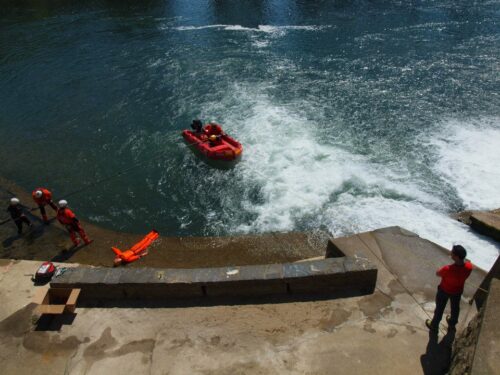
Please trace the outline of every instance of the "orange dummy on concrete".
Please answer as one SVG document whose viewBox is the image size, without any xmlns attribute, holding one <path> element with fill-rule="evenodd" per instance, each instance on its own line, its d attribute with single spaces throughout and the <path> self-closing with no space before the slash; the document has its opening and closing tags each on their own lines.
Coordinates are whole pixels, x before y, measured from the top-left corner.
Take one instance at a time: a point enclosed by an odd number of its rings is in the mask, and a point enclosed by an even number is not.
<svg viewBox="0 0 500 375">
<path fill-rule="evenodd" d="M 113 251 L 116 255 L 114 262 L 115 265 L 126 263 L 130 263 L 139 259 L 143 256 L 148 255 L 147 249 L 149 245 L 159 237 L 159 233 L 155 230 L 153 230 L 145 236 L 142 240 L 137 243 L 130 249 L 122 252 L 121 250 L 115 247 L 111 247 Z"/>
</svg>

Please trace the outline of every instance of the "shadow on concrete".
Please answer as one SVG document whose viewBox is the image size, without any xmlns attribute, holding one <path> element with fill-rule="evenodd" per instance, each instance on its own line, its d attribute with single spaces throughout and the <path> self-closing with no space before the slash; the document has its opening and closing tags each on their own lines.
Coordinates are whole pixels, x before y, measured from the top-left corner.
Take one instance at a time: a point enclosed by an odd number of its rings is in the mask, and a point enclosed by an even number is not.
<svg viewBox="0 0 500 375">
<path fill-rule="evenodd" d="M 6 248 L 11 247 L 14 242 L 15 241 L 22 238 L 22 235 L 18 235 L 20 234 L 12 236 L 11 236 L 6 239 L 3 241 L 2 242 L 3 247 Z"/>
<path fill-rule="evenodd" d="M 45 232 L 46 226 L 41 219 L 35 217 L 29 214 L 30 218 L 30 219 L 33 224 L 33 226 L 27 231 L 23 235 L 28 244 L 33 244 L 36 239 L 41 237 Z"/>
<path fill-rule="evenodd" d="M 9 248 L 15 241 L 23 239 L 29 244 L 33 244 L 35 240 L 43 235 L 45 231 L 46 226 L 41 219 L 37 217 L 30 214 L 26 214 L 29 218 L 33 225 L 32 227 L 27 227 L 23 222 L 23 233 L 14 235 L 7 238 L 2 242 L 3 248 Z"/>
<path fill-rule="evenodd" d="M 429 340 L 426 349 L 426 353 L 420 357 L 421 366 L 425 375 L 441 375 L 446 373 L 449 368 L 452 350 L 452 346 L 455 336 L 456 330 L 449 330 L 439 343 L 439 335 L 434 332 L 429 332 Z"/>
<path fill-rule="evenodd" d="M 16 337 L 20 337 L 30 331 L 32 327 L 32 317 L 37 304 L 33 303 L 30 303 L 25 306 L 11 314 L 11 315 L 0 321 L 0 339 L 4 337 L 12 336 Z"/>
<path fill-rule="evenodd" d="M 80 250 L 86 246 L 87 245 L 83 243 L 77 246 L 73 247 L 69 249 L 63 250 L 58 254 L 51 258 L 50 262 L 65 262 L 69 260 L 72 257 Z"/>
<path fill-rule="evenodd" d="M 34 286 L 42 286 L 48 284 L 50 282 L 51 278 L 47 277 L 48 278 L 38 278 L 38 279 L 33 276 L 31 279 L 34 284 Z"/>
<path fill-rule="evenodd" d="M 29 303 L 0 322 L 0 336 L 12 336 L 19 337 L 24 335 L 31 330 L 40 331 L 59 331 L 63 325 L 71 325 L 73 322 L 77 314 L 73 313 L 68 313 L 54 315 L 48 314 L 41 315 L 35 323 L 34 319 L 37 305 L 36 303 Z"/>
<path fill-rule="evenodd" d="M 37 322 L 34 331 L 60 331 L 63 325 L 71 325 L 73 322 L 77 314 L 73 313 L 65 313 L 63 314 L 59 314 L 55 315 L 49 314 L 45 314 L 40 317 Z"/>
<path fill-rule="evenodd" d="M 367 294 L 358 290 L 346 290 L 328 293 L 326 292 L 314 294 L 285 294 L 254 296 L 208 296 L 178 299 L 178 297 L 171 299 L 166 298 L 162 300 L 157 299 L 153 300 L 130 299 L 124 298 L 108 300 L 103 300 L 82 298 L 78 300 L 77 307 L 91 308 L 95 307 L 102 308 L 180 308 L 199 307 L 222 306 L 249 305 L 289 303 L 296 302 L 306 302 L 328 300 L 342 298 L 359 297 Z"/>
</svg>

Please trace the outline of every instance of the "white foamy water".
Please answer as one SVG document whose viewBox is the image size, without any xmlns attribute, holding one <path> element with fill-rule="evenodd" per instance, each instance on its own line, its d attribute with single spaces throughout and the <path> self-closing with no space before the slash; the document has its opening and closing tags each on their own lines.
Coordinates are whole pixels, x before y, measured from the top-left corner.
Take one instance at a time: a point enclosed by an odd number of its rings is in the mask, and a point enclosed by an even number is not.
<svg viewBox="0 0 500 375">
<path fill-rule="evenodd" d="M 421 237 L 429 240 L 449 249 L 455 244 L 462 244 L 468 251 L 468 257 L 478 266 L 487 270 L 492 266 L 498 255 L 498 247 L 490 240 L 471 231 L 468 226 L 450 218 L 448 214 L 429 208 L 417 201 L 400 201 L 379 197 L 365 198 L 344 193 L 335 204 L 329 207 L 325 215 L 330 231 L 336 236 L 340 236 L 346 233 L 353 233 L 367 231 L 389 226 L 400 226 L 417 234 Z"/>
<path fill-rule="evenodd" d="M 469 209 L 487 210 L 500 207 L 500 119 L 496 118 L 465 122 L 463 121 L 450 120 L 444 124 L 444 128 L 436 138 L 430 141 L 437 149 L 439 159 L 435 167 L 436 171 L 454 186 L 465 207 Z"/>
<path fill-rule="evenodd" d="M 192 26 L 180 26 L 172 28 L 179 31 L 188 31 L 208 29 L 219 29 L 231 31 L 238 31 L 257 32 L 273 34 L 274 33 L 282 33 L 291 30 L 318 31 L 329 27 L 331 26 L 323 26 L 311 25 L 307 26 L 291 25 L 276 26 L 266 25 L 260 25 L 256 28 L 251 28 L 238 25 L 214 24 L 215 25 Z"/>
<path fill-rule="evenodd" d="M 213 29 L 211 28 L 218 29 L 223 29 L 229 26 L 240 26 L 238 25 L 227 25 L 219 24 L 215 24 L 213 25 L 193 26 L 184 26 L 172 27 L 174 30 L 183 31 L 199 30 L 208 29 Z"/>
<path fill-rule="evenodd" d="M 446 248 L 459 243 L 468 249 L 470 258 L 481 268 L 489 269 L 498 255 L 498 247 L 489 240 L 470 231 L 468 227 L 449 217 L 449 209 L 438 194 L 432 194 L 417 180 L 413 181 L 403 161 L 398 165 L 390 167 L 369 161 L 366 156 L 357 154 L 339 145 L 319 143 L 315 125 L 308 123 L 306 119 L 286 108 L 277 107 L 263 96 L 253 102 L 253 113 L 238 130 L 238 136 L 245 146 L 245 156 L 240 167 L 241 178 L 249 182 L 258 181 L 264 201 L 261 205 L 244 200 L 244 208 L 258 217 L 250 224 L 239 224 L 230 231 L 244 232 L 292 231 L 302 219 L 308 217 L 318 225 L 324 225 L 336 236 L 340 236 L 395 225 L 403 227 Z M 487 146 L 477 151 L 477 161 L 487 158 L 481 153 L 491 151 Z M 464 140 L 467 144 L 469 139 L 461 131 L 457 131 L 456 141 Z M 489 192 L 490 187 L 475 193 L 480 195 Z M 477 138 L 481 139 L 477 133 L 467 133 Z"/>
<path fill-rule="evenodd" d="M 272 40 L 279 39 L 285 36 L 290 31 L 296 31 L 317 32 L 335 27 L 331 25 L 284 25 L 280 26 L 262 25 L 258 25 L 256 28 L 246 27 L 237 24 L 233 25 L 227 24 L 216 24 L 212 25 L 192 26 L 163 27 L 160 29 L 173 29 L 179 31 L 195 31 L 207 29 L 212 29 L 225 31 L 246 32 L 252 40 L 252 45 L 258 49 L 268 47 Z"/>
</svg>

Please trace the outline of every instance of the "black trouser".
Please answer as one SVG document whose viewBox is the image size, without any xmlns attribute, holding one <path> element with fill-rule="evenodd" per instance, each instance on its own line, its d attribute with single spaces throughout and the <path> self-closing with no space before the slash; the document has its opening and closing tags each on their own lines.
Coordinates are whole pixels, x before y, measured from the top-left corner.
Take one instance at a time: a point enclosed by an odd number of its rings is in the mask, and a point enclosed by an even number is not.
<svg viewBox="0 0 500 375">
<path fill-rule="evenodd" d="M 445 292 L 439 287 L 436 296 L 436 306 L 431 324 L 434 328 L 438 328 L 444 312 L 448 299 L 450 300 L 451 315 L 448 323 L 450 327 L 454 327 L 457 324 L 460 310 L 461 293 L 453 295 L 449 294 Z"/>
<path fill-rule="evenodd" d="M 48 202 L 43 204 L 39 204 L 38 206 L 43 217 L 46 217 L 46 213 L 45 206 L 46 204 L 50 205 L 55 212 L 57 212 L 57 206 L 51 201 Z"/>
<path fill-rule="evenodd" d="M 27 225 L 31 225 L 31 223 L 27 217 L 26 216 L 22 216 L 14 220 L 15 223 L 18 229 L 18 234 L 21 234 L 22 232 L 22 228 L 23 222 L 27 224 Z"/>
</svg>

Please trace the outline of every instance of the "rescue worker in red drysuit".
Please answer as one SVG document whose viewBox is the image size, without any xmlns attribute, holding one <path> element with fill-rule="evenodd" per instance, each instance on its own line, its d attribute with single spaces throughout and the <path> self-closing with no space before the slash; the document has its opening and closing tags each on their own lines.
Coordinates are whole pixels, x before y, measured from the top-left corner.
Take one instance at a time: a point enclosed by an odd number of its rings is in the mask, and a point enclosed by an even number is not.
<svg viewBox="0 0 500 375">
<path fill-rule="evenodd" d="M 224 134 L 221 126 L 214 121 L 212 121 L 207 125 L 205 126 L 204 130 L 205 134 L 209 137 L 212 135 L 221 136 Z"/>
<path fill-rule="evenodd" d="M 466 280 L 472 272 L 473 266 L 471 262 L 465 260 L 467 253 L 464 247 L 460 245 L 456 245 L 452 247 L 451 256 L 454 263 L 440 268 L 435 274 L 441 277 L 442 279 L 437 291 L 436 300 L 436 306 L 432 320 L 427 319 L 425 323 L 428 328 L 432 331 L 437 332 L 448 300 L 450 301 L 451 314 L 446 317 L 448 325 L 448 330 L 454 330 L 458 320 L 460 309 L 460 301 L 464 286 Z"/>
<path fill-rule="evenodd" d="M 56 204 L 52 200 L 52 193 L 48 189 L 39 187 L 32 192 L 32 196 L 35 202 L 38 206 L 40 210 L 44 224 L 50 224 L 46 213 L 45 206 L 48 205 L 52 207 L 57 214 L 58 210 Z"/>
<path fill-rule="evenodd" d="M 18 198 L 14 197 L 10 199 L 10 203 L 7 210 L 10 214 L 12 219 L 16 225 L 18 229 L 18 235 L 22 234 L 23 223 L 27 224 L 30 229 L 33 225 L 29 219 L 27 218 L 25 214 Z"/>
<path fill-rule="evenodd" d="M 116 255 L 114 262 L 115 266 L 125 263 L 129 263 L 139 259 L 143 256 L 148 255 L 147 248 L 148 246 L 159 237 L 159 233 L 155 230 L 150 231 L 144 238 L 128 250 L 122 252 L 121 250 L 115 247 L 111 247 L 113 251 Z"/>
<path fill-rule="evenodd" d="M 76 236 L 77 232 L 87 246 L 89 244 L 93 241 L 89 239 L 75 215 L 67 206 L 67 201 L 62 200 L 58 202 L 59 206 L 57 213 L 57 218 L 60 223 L 65 226 L 69 233 L 74 246 L 79 246 L 79 241 Z"/>
</svg>

